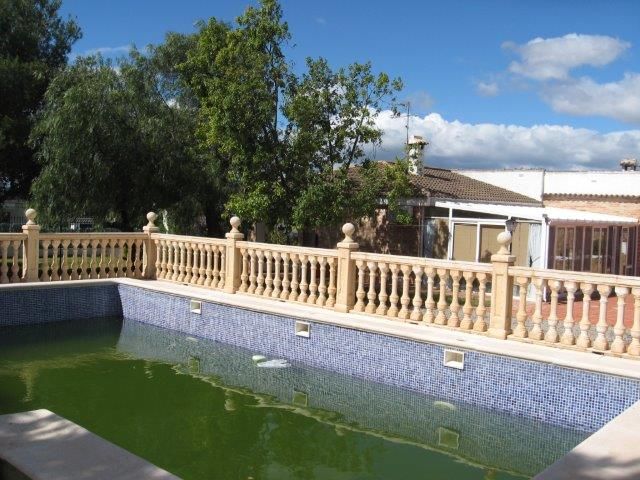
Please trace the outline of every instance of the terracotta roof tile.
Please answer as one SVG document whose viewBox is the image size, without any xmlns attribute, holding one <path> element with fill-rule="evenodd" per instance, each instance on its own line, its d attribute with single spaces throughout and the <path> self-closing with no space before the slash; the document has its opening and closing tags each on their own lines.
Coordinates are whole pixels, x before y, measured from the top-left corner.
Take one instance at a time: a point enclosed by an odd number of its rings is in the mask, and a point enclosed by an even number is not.
<svg viewBox="0 0 640 480">
<path fill-rule="evenodd" d="M 422 175 L 412 175 L 410 181 L 418 190 L 420 196 L 471 201 L 478 201 L 490 203 L 513 203 L 538 205 L 542 203 L 530 197 L 471 178 L 449 170 L 430 167 L 424 167 Z"/>
</svg>

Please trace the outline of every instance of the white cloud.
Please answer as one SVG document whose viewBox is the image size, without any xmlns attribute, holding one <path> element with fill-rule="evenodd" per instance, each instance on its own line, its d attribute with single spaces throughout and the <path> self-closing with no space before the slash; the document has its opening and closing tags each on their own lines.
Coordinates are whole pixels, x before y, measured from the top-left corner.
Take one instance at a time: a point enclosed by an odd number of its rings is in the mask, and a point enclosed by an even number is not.
<svg viewBox="0 0 640 480">
<path fill-rule="evenodd" d="M 517 53 L 522 60 L 510 63 L 509 70 L 514 73 L 538 80 L 561 79 L 567 79 L 570 70 L 585 65 L 600 67 L 609 64 L 621 55 L 626 49 L 630 47 L 630 43 L 609 36 L 597 35 L 589 35 L 572 33 L 562 37 L 546 38 L 536 38 L 523 45 L 518 45 L 508 41 L 502 46 Z"/>
<path fill-rule="evenodd" d="M 316 17 L 315 20 L 316 23 L 320 25 L 326 25 L 326 19 L 323 17 Z"/>
<path fill-rule="evenodd" d="M 486 96 L 495 96 L 499 94 L 499 85 L 495 82 L 478 82 L 476 85 L 476 90 L 479 95 Z"/>
<path fill-rule="evenodd" d="M 587 77 L 582 78 L 576 81 L 549 86 L 543 90 L 543 97 L 552 107 L 556 111 L 563 113 L 580 116 L 594 115 L 614 118 L 623 122 L 640 123 L 640 74 L 634 73 L 628 73 L 620 81 L 600 84 Z"/>
<path fill-rule="evenodd" d="M 413 111 L 425 111 L 429 110 L 432 106 L 434 102 L 433 98 L 425 91 L 417 91 L 407 96 L 406 101 L 410 102 L 412 112 Z"/>
<path fill-rule="evenodd" d="M 446 120 L 436 113 L 422 117 L 414 116 L 411 120 L 411 134 L 422 135 L 430 142 L 426 156 L 427 164 L 447 168 L 495 168 L 518 167 L 542 167 L 556 169 L 574 169 L 617 168 L 620 158 L 637 156 L 640 152 L 640 130 L 621 131 L 604 134 L 593 130 L 561 125 L 537 125 L 529 127 L 498 124 L 472 124 Z M 377 159 L 392 159 L 401 154 L 406 135 L 404 119 L 394 118 L 390 111 L 382 111 L 377 120 L 378 126 L 384 130 L 383 145 L 376 153 Z"/>
<path fill-rule="evenodd" d="M 109 47 L 100 47 L 87 50 L 82 54 L 87 56 L 99 54 L 105 56 L 111 56 L 129 52 L 133 45 L 121 45 L 123 46 Z"/>
</svg>

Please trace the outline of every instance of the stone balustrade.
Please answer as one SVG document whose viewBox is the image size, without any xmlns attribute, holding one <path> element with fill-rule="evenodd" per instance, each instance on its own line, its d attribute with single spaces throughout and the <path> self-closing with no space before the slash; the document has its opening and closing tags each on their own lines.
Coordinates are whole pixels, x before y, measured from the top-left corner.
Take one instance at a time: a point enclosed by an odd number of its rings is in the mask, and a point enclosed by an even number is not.
<svg viewBox="0 0 640 480">
<path fill-rule="evenodd" d="M 154 242 L 157 254 L 155 265 L 157 279 L 223 290 L 225 285 L 226 263 L 226 241 L 221 239 L 215 239 L 163 234 L 154 234 L 152 238 Z"/>
<path fill-rule="evenodd" d="M 334 307 L 336 298 L 337 254 L 335 250 L 266 244 L 242 241 L 237 244 L 242 260 L 239 292 L 243 293 L 330 308 Z"/>
<path fill-rule="evenodd" d="M 515 324 L 509 339 L 542 343 L 571 348 L 640 357 L 640 278 L 610 275 L 514 267 L 509 267 L 509 277 L 517 296 L 517 306 L 515 310 Z"/>
<path fill-rule="evenodd" d="M 355 252 L 353 256 L 357 270 L 356 302 L 352 311 L 380 315 L 391 318 L 416 323 L 432 324 L 482 332 L 487 331 L 488 323 L 487 313 L 490 307 L 487 296 L 487 286 L 490 285 L 492 268 L 489 264 L 441 261 L 430 259 Z"/>
<path fill-rule="evenodd" d="M 510 235 L 505 231 L 498 236 L 500 249 L 487 264 L 359 252 L 352 223 L 343 227 L 344 238 L 333 250 L 243 241 L 239 217 L 231 218 L 231 231 L 222 239 L 163 234 L 155 224 L 158 215 L 152 212 L 147 215 L 148 223 L 140 233 L 67 233 L 41 234 L 34 210 L 29 209 L 22 234 L 0 234 L 0 283 L 68 281 L 124 277 L 166 281 L 222 291 L 326 308 L 341 312 L 373 315 L 397 321 L 467 331 L 496 338 L 640 358 L 640 278 L 517 267 L 509 249 Z"/>
</svg>

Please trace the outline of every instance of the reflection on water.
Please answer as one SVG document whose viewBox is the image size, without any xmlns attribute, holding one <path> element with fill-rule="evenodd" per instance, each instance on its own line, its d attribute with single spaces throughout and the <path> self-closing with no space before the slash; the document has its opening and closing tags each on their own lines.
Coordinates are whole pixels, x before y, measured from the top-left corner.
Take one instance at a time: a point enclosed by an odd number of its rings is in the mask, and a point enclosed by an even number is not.
<svg viewBox="0 0 640 480">
<path fill-rule="evenodd" d="M 300 479 L 315 478 L 411 478 L 502 479 L 533 475 L 583 440 L 586 434 L 460 404 L 440 401 L 417 393 L 294 364 L 284 368 L 259 368 L 252 358 L 256 353 L 135 322 L 113 319 L 88 322 L 72 322 L 0 330 L 0 414 L 46 407 L 184 478 Z"/>
</svg>

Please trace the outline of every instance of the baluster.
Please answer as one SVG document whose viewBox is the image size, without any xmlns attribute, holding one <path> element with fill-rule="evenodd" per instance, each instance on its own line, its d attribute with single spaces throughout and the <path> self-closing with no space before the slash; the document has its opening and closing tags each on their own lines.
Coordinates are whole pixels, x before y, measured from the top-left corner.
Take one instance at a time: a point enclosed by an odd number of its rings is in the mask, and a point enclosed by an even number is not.
<svg viewBox="0 0 640 480">
<path fill-rule="evenodd" d="M 273 286 L 274 282 L 272 274 L 272 266 L 273 254 L 270 250 L 265 252 L 266 264 L 266 288 L 264 291 L 264 296 L 271 297 L 273 290 Z"/>
<path fill-rule="evenodd" d="M 188 242 L 184 242 L 184 251 L 185 261 L 181 263 L 183 264 L 184 268 L 182 272 L 183 273 L 182 278 L 182 282 L 189 284 L 192 278 L 192 244 Z"/>
<path fill-rule="evenodd" d="M 528 277 L 524 276 L 517 276 L 515 280 L 518 285 L 519 290 L 518 295 L 518 308 L 516 316 L 517 324 L 513 332 L 514 337 L 527 338 L 526 319 L 527 321 L 526 305 L 527 297 Z"/>
<path fill-rule="evenodd" d="M 532 283 L 536 289 L 535 296 L 535 310 L 532 319 L 532 328 L 529 334 L 529 338 L 536 340 L 540 340 L 543 338 L 542 325 L 542 310 L 543 294 L 546 284 L 546 280 L 539 278 L 533 278 Z"/>
<path fill-rule="evenodd" d="M 369 273 L 369 286 L 367 296 L 368 301 L 365 310 L 366 313 L 374 313 L 376 308 L 375 302 L 376 298 L 376 291 L 375 287 L 376 275 L 376 269 L 377 265 L 376 262 L 370 261 L 366 263 L 367 265 Z"/>
<path fill-rule="evenodd" d="M 213 288 L 218 288 L 219 280 L 220 276 L 220 256 L 218 250 L 218 246 L 214 245 L 213 246 L 209 246 L 211 253 L 213 261 L 212 279 L 209 285 Z M 246 265 L 245 255 L 244 251 L 240 251 L 243 257 L 243 269 Z M 247 278 L 246 271 L 245 271 L 242 272 L 245 274 L 245 282 Z M 246 289 L 244 290 L 240 291 L 248 291 Z"/>
<path fill-rule="evenodd" d="M 224 289 L 225 285 L 226 273 L 226 248 L 223 244 L 217 247 L 219 252 L 220 260 L 220 265 L 219 280 L 217 286 L 218 289 Z"/>
<path fill-rule="evenodd" d="M 387 263 L 383 262 L 378 262 L 377 267 L 380 272 L 380 292 L 378 297 L 379 303 L 375 313 L 379 315 L 385 315 L 387 312 L 387 301 L 389 297 L 387 293 L 387 276 L 389 271 L 389 267 Z"/>
<path fill-rule="evenodd" d="M 421 295 L 422 279 L 424 270 L 422 266 L 413 266 L 414 279 L 414 295 L 412 303 L 413 309 L 410 318 L 413 321 L 420 321 L 422 318 L 422 313 L 421 308 L 423 303 Z"/>
<path fill-rule="evenodd" d="M 61 273 L 61 268 L 59 264 L 60 263 L 59 254 L 61 242 L 60 240 L 53 241 L 53 259 L 51 269 L 52 267 L 52 280 L 58 281 L 62 279 Z"/>
<path fill-rule="evenodd" d="M 257 276 L 256 272 L 257 270 L 256 260 L 257 261 L 256 253 L 254 249 L 249 249 L 250 263 L 250 267 L 249 284 L 248 293 L 253 294 L 256 290 L 257 286 L 256 282 Z"/>
<path fill-rule="evenodd" d="M 198 285 L 199 277 L 200 255 L 200 251 L 197 243 L 193 242 L 191 244 L 192 259 L 191 274 L 190 283 L 194 285 Z"/>
<path fill-rule="evenodd" d="M 185 277 L 185 269 L 187 252 L 185 247 L 185 243 L 182 241 L 178 241 L 177 244 L 178 249 L 177 249 L 176 253 L 179 259 L 177 263 L 178 271 L 178 275 L 176 279 L 177 282 L 182 283 Z"/>
<path fill-rule="evenodd" d="M 273 252 L 274 260 L 274 267 L 275 267 L 273 284 L 274 286 L 271 296 L 273 298 L 279 298 L 282 291 L 281 265 L 282 255 L 280 252 Z"/>
<path fill-rule="evenodd" d="M 479 283 L 478 301 L 478 305 L 476 308 L 476 318 L 473 324 L 473 331 L 484 332 L 487 330 L 487 325 L 485 316 L 486 312 L 486 286 L 489 276 L 485 273 L 478 273 L 476 277 Z"/>
<path fill-rule="evenodd" d="M 329 277 L 328 298 L 326 304 L 327 307 L 333 308 L 335 304 L 336 292 L 337 292 L 336 285 L 335 271 L 336 272 L 335 266 L 336 262 L 336 258 L 331 257 L 328 261 L 329 265 Z"/>
<path fill-rule="evenodd" d="M 51 249 L 51 257 L 47 264 L 47 268 L 49 279 L 49 281 L 55 281 L 57 274 L 57 268 L 56 264 L 57 260 L 57 254 L 56 241 L 52 240 L 49 242 Z"/>
<path fill-rule="evenodd" d="M 439 283 L 439 298 L 437 304 L 438 312 L 434 323 L 440 325 L 444 325 L 447 323 L 446 314 L 446 310 L 448 306 L 446 299 L 446 283 L 448 274 L 446 269 L 436 269 L 440 280 Z"/>
<path fill-rule="evenodd" d="M 391 264 L 390 268 L 392 281 L 391 292 L 389 299 L 390 305 L 386 315 L 392 317 L 397 317 L 399 312 L 398 305 L 399 298 L 398 291 L 398 273 L 400 269 L 399 265 L 395 264 Z"/>
<path fill-rule="evenodd" d="M 433 323 L 435 318 L 434 310 L 436 305 L 434 300 L 433 293 L 434 281 L 436 272 L 434 268 L 430 267 L 426 267 L 425 272 L 427 276 L 427 296 L 425 304 L 425 312 L 423 316 L 423 321 L 426 323 Z"/>
<path fill-rule="evenodd" d="M 309 287 L 310 293 L 306 303 L 315 304 L 317 297 L 317 281 L 316 277 L 317 271 L 317 258 L 314 256 L 309 256 L 310 270 L 310 280 Z"/>
<path fill-rule="evenodd" d="M 121 277 L 126 275 L 125 271 L 127 263 L 125 254 L 125 250 L 127 250 L 127 243 L 125 239 L 121 239 L 117 241 L 116 257 L 115 274 L 116 277 Z"/>
<path fill-rule="evenodd" d="M 111 277 L 117 277 L 121 276 L 121 272 L 122 270 L 121 265 L 122 249 L 123 251 L 122 244 L 122 240 L 114 240 L 113 247 L 111 252 L 112 254 L 112 258 L 116 261 L 112 262 L 113 266 L 113 271 Z"/>
<path fill-rule="evenodd" d="M 452 280 L 452 298 L 450 308 L 450 316 L 447 322 L 447 325 L 453 327 L 458 327 L 460 322 L 459 313 L 460 308 L 459 299 L 460 277 L 461 277 L 460 271 L 456 270 L 452 270 L 450 273 Z"/>
<path fill-rule="evenodd" d="M 44 240 L 40 240 L 38 243 L 38 253 L 37 257 L 38 271 L 37 275 L 38 277 L 38 281 L 44 281 L 47 274 L 48 248 L 48 242 Z"/>
<path fill-rule="evenodd" d="M 11 279 L 11 283 L 17 283 L 21 281 L 19 270 L 19 257 L 18 253 L 22 242 L 21 240 L 14 240 L 11 242 L 12 250 L 12 256 Z"/>
<path fill-rule="evenodd" d="M 473 327 L 472 319 L 471 315 L 473 311 L 472 300 L 472 294 L 473 284 L 475 277 L 474 272 L 463 272 L 463 277 L 465 280 L 465 302 L 463 308 L 463 318 L 460 324 L 460 328 L 467 330 L 471 330 Z"/>
<path fill-rule="evenodd" d="M 89 239 L 82 239 L 80 242 L 80 247 L 82 252 L 80 259 L 79 268 L 78 279 L 83 280 L 87 278 L 87 260 L 88 256 L 87 253 L 89 243 Z"/>
<path fill-rule="evenodd" d="M 306 255 L 298 255 L 301 262 L 301 273 L 299 289 L 300 287 L 300 293 L 298 297 L 298 302 L 306 302 L 308 295 L 307 267 L 307 262 L 308 260 Z"/>
<path fill-rule="evenodd" d="M 208 243 L 204 245 L 206 254 L 205 279 L 204 286 L 210 288 L 215 288 L 216 278 L 213 265 L 215 258 L 216 246 Z M 241 255 L 244 260 L 245 250 L 241 250 Z"/>
<path fill-rule="evenodd" d="M 557 280 L 552 280 L 548 282 L 548 284 L 551 291 L 551 299 L 550 312 L 547 321 L 548 327 L 544 339 L 547 342 L 554 343 L 558 342 L 558 333 L 556 328 L 558 320 L 557 312 L 559 291 L 562 285 L 562 282 Z"/>
<path fill-rule="evenodd" d="M 299 270 L 299 266 L 298 262 L 299 258 L 298 254 L 292 253 L 291 256 L 292 266 L 291 287 L 291 291 L 288 300 L 291 301 L 296 301 L 298 297 L 299 278 L 298 275 Z"/>
<path fill-rule="evenodd" d="M 255 291 L 256 295 L 262 295 L 265 289 L 264 284 L 265 277 L 264 276 L 264 251 L 258 249 L 257 254 L 258 270 L 257 283 L 257 287 Z"/>
<path fill-rule="evenodd" d="M 95 239 L 91 239 L 91 257 L 89 267 L 89 278 L 92 279 L 99 278 L 97 268 L 98 270 L 98 240 L 94 238 Z"/>
<path fill-rule="evenodd" d="M 403 320 L 409 318 L 409 311 L 408 307 L 411 300 L 409 294 L 409 293 L 411 266 L 406 264 L 401 266 L 402 276 L 402 294 L 400 299 L 401 307 L 397 317 Z"/>
<path fill-rule="evenodd" d="M 170 250 L 171 267 L 170 274 L 170 281 L 177 281 L 179 274 L 179 256 L 178 241 L 171 241 L 169 246 Z"/>
<path fill-rule="evenodd" d="M 567 301 L 566 314 L 563 322 L 564 330 L 560 342 L 566 345 L 573 345 L 575 341 L 573 330 L 574 323 L 573 314 L 573 310 L 575 299 L 575 293 L 577 289 L 577 283 L 572 281 L 565 281 L 564 286 L 567 292 Z"/>
<path fill-rule="evenodd" d="M 43 264 L 44 281 L 48 281 L 50 282 L 54 281 L 55 274 L 53 270 L 54 266 L 54 259 L 56 255 L 54 244 L 54 240 L 48 240 L 46 249 L 44 252 L 45 256 Z"/>
<path fill-rule="evenodd" d="M 161 274 L 157 277 L 160 279 L 167 279 L 167 273 L 169 268 L 168 261 L 168 243 L 165 239 L 160 241 L 162 255 L 161 260 Z"/>
<path fill-rule="evenodd" d="M 130 277 L 132 276 L 131 265 L 131 257 L 133 253 L 133 240 L 122 239 L 119 243 L 120 243 L 120 253 L 119 257 L 122 261 L 122 265 L 118 269 L 119 276 Z"/>
<path fill-rule="evenodd" d="M 206 249 L 204 243 L 199 243 L 198 246 L 199 263 L 198 268 L 198 280 L 197 284 L 200 286 L 204 286 L 206 281 L 208 277 L 207 272 L 207 266 Z"/>
<path fill-rule="evenodd" d="M 356 265 L 358 273 L 358 284 L 357 288 L 356 295 L 357 300 L 354 306 L 353 311 L 358 312 L 363 312 L 365 308 L 364 300 L 366 293 L 364 288 L 365 270 L 365 265 L 364 261 L 360 260 L 356 260 Z"/>
<path fill-rule="evenodd" d="M 616 322 L 613 330 L 614 332 L 614 339 L 611 345 L 610 350 L 614 353 L 625 353 L 626 347 L 623 337 L 625 332 L 624 321 L 625 304 L 627 296 L 629 292 L 629 288 L 620 286 L 615 286 L 615 292 L 617 296 L 617 301 Z"/>
<path fill-rule="evenodd" d="M 606 316 L 607 316 L 608 297 L 611 291 L 611 287 L 608 285 L 598 285 L 597 289 L 600 295 L 599 319 L 596 328 L 596 337 L 593 343 L 593 349 L 603 351 L 608 349 L 609 345 L 608 341 L 605 336 L 608 328 Z"/>
<path fill-rule="evenodd" d="M 288 300 L 290 293 L 290 288 L 291 282 L 289 277 L 290 265 L 290 258 L 288 253 L 282 253 L 282 290 L 280 294 L 279 298 L 283 300 Z"/>
<path fill-rule="evenodd" d="M 62 248 L 62 256 L 60 268 L 60 280 L 69 280 L 70 278 L 68 262 L 68 249 L 70 244 L 70 240 L 64 240 L 61 242 Z"/>
<path fill-rule="evenodd" d="M 327 299 L 326 292 L 327 294 L 326 278 L 327 258 L 323 256 L 319 257 L 319 289 L 318 287 L 319 293 L 318 298 L 315 304 L 319 306 L 324 306 Z"/>
<path fill-rule="evenodd" d="M 80 241 L 76 239 L 71 240 L 72 254 L 72 258 L 70 264 L 70 280 L 79 280 L 78 269 L 78 249 Z"/>
<path fill-rule="evenodd" d="M 637 288 L 633 288 L 632 293 L 634 297 L 634 309 L 633 324 L 631 330 L 630 329 L 631 341 L 627 353 L 634 356 L 640 356 L 640 287 L 635 287 Z"/>
<path fill-rule="evenodd" d="M 0 283 L 3 284 L 9 283 L 8 273 L 8 255 L 9 241 L 0 241 Z"/>
<path fill-rule="evenodd" d="M 589 337 L 589 329 L 591 325 L 589 317 L 590 311 L 590 306 L 591 294 L 593 290 L 593 285 L 589 283 L 581 283 L 580 287 L 583 293 L 582 308 L 582 315 L 579 327 L 580 327 L 580 333 L 576 343 L 580 348 L 589 348 L 591 345 L 591 341 Z"/>
</svg>

